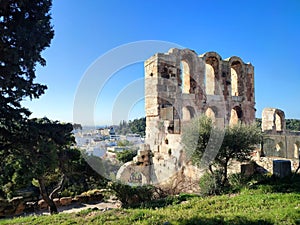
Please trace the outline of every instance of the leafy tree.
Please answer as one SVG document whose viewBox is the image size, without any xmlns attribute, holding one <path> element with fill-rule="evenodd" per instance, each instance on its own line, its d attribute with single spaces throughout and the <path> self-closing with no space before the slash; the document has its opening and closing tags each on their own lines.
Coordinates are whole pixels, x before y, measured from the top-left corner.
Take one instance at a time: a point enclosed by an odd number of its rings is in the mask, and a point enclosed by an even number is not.
<svg viewBox="0 0 300 225">
<path fill-rule="evenodd" d="M 120 124 L 116 127 L 116 131 L 118 134 L 122 134 L 124 135 L 129 133 L 133 133 L 140 134 L 142 137 L 145 136 L 146 122 L 146 117 L 145 117 L 138 119 L 134 119 L 132 122 L 131 119 L 128 123 L 125 121 L 124 120 L 120 122 Z"/>
<path fill-rule="evenodd" d="M 129 121 L 129 123 L 128 124 L 130 129 L 132 133 L 140 134 L 142 137 L 145 136 L 146 122 L 146 117 L 145 117 L 138 119 L 134 119 L 133 121 Z"/>
<path fill-rule="evenodd" d="M 137 154 L 137 150 L 131 149 L 126 149 L 128 150 L 124 150 L 120 152 L 115 153 L 117 154 L 117 159 L 121 162 L 125 163 L 133 160 L 133 159 Z"/>
<path fill-rule="evenodd" d="M 38 63 L 43 66 L 47 63 L 40 53 L 51 44 L 49 43 L 55 34 L 50 23 L 51 17 L 49 11 L 52 4 L 52 0 L 6 0 L 0 2 L 0 31 L 1 35 L 0 42 L 0 128 L 0 143 L 2 146 L 7 144 L 7 140 L 11 135 L 16 122 L 20 122 L 24 118 L 28 117 L 30 114 L 29 110 L 21 106 L 21 101 L 25 98 L 37 98 L 45 92 L 46 86 L 33 82 L 36 77 L 35 72 L 35 67 Z"/>
<path fill-rule="evenodd" d="M 30 114 L 29 110 L 21 106 L 21 101 L 26 98 L 32 99 L 37 98 L 44 93 L 47 87 L 34 82 L 36 77 L 35 72 L 35 68 L 37 64 L 44 66 L 46 63 L 40 52 L 50 45 L 51 40 L 54 36 L 54 32 L 50 23 L 51 17 L 49 11 L 52 4 L 52 0 L 4 0 L 0 2 L 0 32 L 1 36 L 0 41 L 0 156 L 3 160 L 0 163 L 0 183 L 5 184 L 0 193 L 0 195 L 6 195 L 9 191 L 15 182 L 16 176 L 13 176 L 14 180 L 10 180 L 12 173 L 22 167 L 24 162 L 15 156 L 21 156 L 28 157 L 20 151 L 24 138 L 22 133 L 27 121 L 26 120 Z"/>
<path fill-rule="evenodd" d="M 74 123 L 73 125 L 73 129 L 76 130 L 82 130 L 82 125 L 80 124 Z"/>
<path fill-rule="evenodd" d="M 0 180 L 0 184 L 7 188 L 2 188 L 3 192 L 6 193 L 12 192 L 17 189 L 28 186 L 33 179 L 37 180 L 39 185 L 41 195 L 48 205 L 51 213 L 56 213 L 57 209 L 52 199 L 54 194 L 62 187 L 65 177 L 68 172 L 73 170 L 73 166 L 72 162 L 74 159 L 74 150 L 71 148 L 74 142 L 74 139 L 72 133 L 73 128 L 71 124 L 63 124 L 56 121 L 51 121 L 45 117 L 41 119 L 32 119 L 20 125 L 22 128 L 22 133 L 18 133 L 22 136 L 22 140 L 19 140 L 19 144 L 15 145 L 13 149 L 8 149 L 12 153 L 3 161 L 3 174 Z M 58 174 L 62 176 L 56 188 L 49 194 L 47 188 L 48 178 Z"/>
<path fill-rule="evenodd" d="M 300 131 L 300 120 L 296 119 L 286 119 L 286 128 L 287 130 L 296 131 Z"/>
<path fill-rule="evenodd" d="M 26 163 L 19 169 L 22 169 L 22 175 L 26 172 L 26 177 L 20 176 L 20 179 L 23 179 L 23 183 L 34 178 L 38 181 L 41 194 L 43 198 L 49 206 L 50 213 L 57 213 L 57 209 L 53 201 L 53 195 L 61 188 L 66 174 L 73 169 L 71 161 L 73 160 L 72 154 L 74 150 L 71 148 L 75 141 L 72 132 L 73 128 L 72 124 L 63 124 L 56 121 L 51 121 L 45 117 L 41 119 L 33 119 L 28 122 L 28 126 L 24 127 L 23 136 L 25 138 L 21 150 L 23 152 L 22 156 L 15 157 L 21 163 Z M 47 175 L 55 173 L 58 169 L 62 176 L 62 178 L 57 188 L 56 188 L 49 194 L 47 193 L 46 180 Z M 16 176 L 21 171 L 16 171 Z M 21 180 L 17 183 L 22 183 Z"/>
<path fill-rule="evenodd" d="M 188 126 L 184 127 L 182 141 L 187 154 L 195 165 L 202 166 L 200 163 L 208 145 L 212 132 L 219 133 L 219 137 L 223 136 L 224 133 L 224 138 L 222 143 L 215 157 L 209 164 L 211 172 L 213 172 L 211 168 L 213 164 L 220 168 L 222 171 L 222 184 L 225 185 L 228 180 L 227 176 L 228 170 L 228 166 L 231 160 L 236 159 L 234 160 L 242 161 L 249 160 L 251 152 L 255 149 L 256 144 L 260 143 L 261 139 L 261 131 L 255 124 L 251 125 L 238 124 L 233 126 L 229 126 L 223 131 L 213 126 L 211 119 L 204 116 L 202 116 L 191 121 L 191 122 Z"/>
</svg>

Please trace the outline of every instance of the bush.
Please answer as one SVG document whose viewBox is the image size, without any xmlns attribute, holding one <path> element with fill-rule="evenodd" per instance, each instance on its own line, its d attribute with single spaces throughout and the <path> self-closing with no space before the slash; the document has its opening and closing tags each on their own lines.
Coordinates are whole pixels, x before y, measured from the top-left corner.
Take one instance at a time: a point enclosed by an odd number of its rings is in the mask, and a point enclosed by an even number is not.
<svg viewBox="0 0 300 225">
<path fill-rule="evenodd" d="M 112 182 L 109 184 L 109 188 L 110 188 L 114 191 L 117 198 L 121 201 L 124 206 L 134 205 L 135 204 L 139 204 L 143 202 L 147 202 L 153 200 L 154 198 L 156 188 L 155 187 L 150 185 L 136 186 L 131 186 L 117 182 Z"/>
<path fill-rule="evenodd" d="M 229 175 L 228 180 L 229 184 L 228 191 L 231 192 L 237 192 L 244 188 L 248 186 L 248 180 L 249 178 L 240 173 L 237 173 Z"/>
<path fill-rule="evenodd" d="M 120 152 L 115 153 L 117 154 L 117 159 L 121 162 L 125 163 L 133 160 L 133 159 L 137 154 L 137 150 L 130 149 L 124 150 Z"/>
<path fill-rule="evenodd" d="M 212 195 L 216 195 L 221 193 L 222 191 L 222 175 L 221 171 L 215 171 L 214 174 L 209 173 L 207 172 L 201 177 L 199 182 L 200 190 L 200 194 L 204 196 Z"/>
<path fill-rule="evenodd" d="M 74 196 L 74 192 L 71 191 L 67 189 L 65 189 L 60 193 L 60 197 L 73 197 Z"/>
</svg>

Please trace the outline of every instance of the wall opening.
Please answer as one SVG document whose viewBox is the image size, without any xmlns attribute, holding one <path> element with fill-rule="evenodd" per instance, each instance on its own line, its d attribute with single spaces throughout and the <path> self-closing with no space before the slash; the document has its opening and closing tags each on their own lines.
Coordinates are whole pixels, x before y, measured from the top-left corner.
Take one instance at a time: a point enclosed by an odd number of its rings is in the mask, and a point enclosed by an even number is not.
<svg viewBox="0 0 300 225">
<path fill-rule="evenodd" d="M 284 143 L 280 142 L 276 144 L 275 148 L 277 152 L 278 152 L 283 149 L 283 144 Z"/>
<path fill-rule="evenodd" d="M 180 74 L 182 82 L 181 89 L 182 87 L 182 93 L 190 93 L 191 86 L 190 83 L 191 83 L 190 80 L 190 69 L 188 63 L 185 61 L 181 61 L 180 66 L 181 72 L 181 76 Z"/>
<path fill-rule="evenodd" d="M 300 153 L 300 143 L 298 142 L 297 141 L 294 145 L 294 158 L 295 158 L 299 159 Z"/>
<path fill-rule="evenodd" d="M 210 107 L 206 110 L 205 115 L 211 119 L 213 124 L 217 123 L 216 122 L 216 115 L 215 111 L 211 108 Z"/>
<path fill-rule="evenodd" d="M 214 69 L 211 65 L 207 64 L 206 63 L 205 78 L 204 76 L 205 82 L 206 94 L 209 95 L 214 95 L 215 93 L 215 73 Z"/>
<path fill-rule="evenodd" d="M 240 122 L 242 122 L 243 113 L 240 107 L 238 106 L 234 107 L 231 111 L 231 113 L 230 118 L 229 125 L 235 125 L 239 123 Z"/>
<path fill-rule="evenodd" d="M 231 95 L 234 96 L 239 96 L 238 87 L 238 77 L 237 73 L 235 69 L 231 68 Z"/>
<path fill-rule="evenodd" d="M 275 115 L 275 125 L 276 131 L 282 131 L 283 129 L 283 120 L 282 116 L 277 113 Z"/>
<path fill-rule="evenodd" d="M 183 107 L 182 110 L 182 120 L 184 121 L 188 121 L 194 117 L 195 116 L 195 112 L 194 108 L 190 106 L 185 106 L 187 107 Z"/>
<path fill-rule="evenodd" d="M 231 95 L 234 96 L 239 96 L 243 95 L 243 87 L 242 83 L 243 83 L 241 79 L 242 79 L 241 74 L 242 76 L 242 66 L 240 61 L 233 61 L 231 64 L 230 73 L 231 71 Z"/>
</svg>

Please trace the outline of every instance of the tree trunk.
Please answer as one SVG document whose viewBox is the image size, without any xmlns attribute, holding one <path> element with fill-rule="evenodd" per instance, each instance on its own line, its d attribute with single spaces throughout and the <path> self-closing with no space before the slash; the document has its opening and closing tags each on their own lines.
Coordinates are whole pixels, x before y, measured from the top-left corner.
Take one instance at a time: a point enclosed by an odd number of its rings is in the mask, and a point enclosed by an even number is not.
<svg viewBox="0 0 300 225">
<path fill-rule="evenodd" d="M 224 169 L 223 173 L 222 184 L 224 187 L 228 182 L 228 162 L 226 159 L 226 161 L 223 165 L 223 171 Z"/>
<path fill-rule="evenodd" d="M 209 172 L 210 171 L 213 176 L 214 174 L 214 172 L 212 168 L 212 167 L 211 163 L 208 168 L 209 168 Z"/>
<path fill-rule="evenodd" d="M 62 189 L 65 179 L 65 175 L 63 175 L 61 180 L 57 187 L 50 193 L 49 197 L 52 201 L 53 200 L 53 196 L 61 189 Z"/>
<path fill-rule="evenodd" d="M 58 211 L 56 206 L 52 199 L 48 196 L 48 194 L 46 190 L 44 179 L 45 178 L 42 177 L 38 178 L 39 186 L 40 186 L 40 190 L 42 197 L 48 205 L 49 206 L 49 210 L 50 214 L 54 214 L 58 213 Z"/>
</svg>

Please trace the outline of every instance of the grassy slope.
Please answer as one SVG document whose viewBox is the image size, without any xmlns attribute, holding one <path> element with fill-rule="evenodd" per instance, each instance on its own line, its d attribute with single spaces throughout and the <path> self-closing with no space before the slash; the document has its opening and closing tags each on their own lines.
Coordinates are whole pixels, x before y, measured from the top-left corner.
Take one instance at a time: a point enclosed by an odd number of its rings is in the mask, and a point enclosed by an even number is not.
<svg viewBox="0 0 300 225">
<path fill-rule="evenodd" d="M 0 224 L 165 224 L 250 224 L 300 224 L 300 193 L 264 193 L 254 190 L 245 190 L 241 194 L 231 197 L 227 195 L 203 198 L 195 197 L 186 202 L 161 208 L 149 209 L 126 209 L 112 210 L 105 212 L 93 211 L 89 210 L 74 214 L 61 214 L 50 216 L 34 216 L 12 219 L 0 220 Z"/>
</svg>

